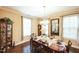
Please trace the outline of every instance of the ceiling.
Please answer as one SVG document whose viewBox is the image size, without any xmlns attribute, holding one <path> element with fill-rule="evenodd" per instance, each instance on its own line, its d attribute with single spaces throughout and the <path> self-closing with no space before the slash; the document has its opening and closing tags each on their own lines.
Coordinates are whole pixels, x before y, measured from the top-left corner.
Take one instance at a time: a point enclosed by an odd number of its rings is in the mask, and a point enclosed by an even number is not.
<svg viewBox="0 0 79 59">
<path fill-rule="evenodd" d="M 1 0 L 0 3 L 1 6 L 45 6 L 43 5 L 50 6 L 79 6 L 79 1 L 77 0 Z"/>
<path fill-rule="evenodd" d="M 66 10 L 79 8 L 78 6 L 47 6 L 46 5 L 45 10 L 43 6 L 7 6 L 7 8 L 11 8 L 19 11 L 22 13 L 23 13 L 24 16 L 28 16 L 27 15 L 34 17 L 42 17 L 46 16 L 46 17 L 52 14 L 54 14 L 58 12 L 65 11 Z"/>
</svg>

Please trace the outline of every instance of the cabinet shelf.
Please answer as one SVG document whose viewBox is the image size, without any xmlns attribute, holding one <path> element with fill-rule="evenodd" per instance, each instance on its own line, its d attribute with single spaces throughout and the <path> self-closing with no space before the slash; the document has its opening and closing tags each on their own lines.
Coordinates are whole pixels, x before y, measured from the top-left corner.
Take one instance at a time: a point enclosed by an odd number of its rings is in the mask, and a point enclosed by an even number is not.
<svg viewBox="0 0 79 59">
<path fill-rule="evenodd" d="M 1 18 L 0 21 L 0 43 L 1 41 L 0 46 L 0 52 L 8 52 L 6 51 L 12 47 L 12 31 L 13 25 L 12 21 L 8 18 L 4 17 L 6 18 Z M 10 24 L 10 22 L 11 22 L 11 23 Z"/>
</svg>

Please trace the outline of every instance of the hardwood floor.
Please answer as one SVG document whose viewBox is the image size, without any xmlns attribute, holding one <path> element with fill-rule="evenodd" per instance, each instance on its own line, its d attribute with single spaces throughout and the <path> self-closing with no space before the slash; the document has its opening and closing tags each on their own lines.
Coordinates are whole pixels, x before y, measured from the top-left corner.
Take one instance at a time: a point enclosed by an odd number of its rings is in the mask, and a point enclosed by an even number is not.
<svg viewBox="0 0 79 59">
<path fill-rule="evenodd" d="M 71 48 L 70 53 L 79 53 L 79 49 L 73 48 Z"/>
<path fill-rule="evenodd" d="M 14 47 L 15 48 L 11 48 L 8 52 L 7 50 L 7 53 L 30 53 L 30 42 L 25 42 L 27 43 L 24 43 Z"/>
<path fill-rule="evenodd" d="M 8 51 L 6 52 L 9 53 L 31 53 L 30 49 L 31 51 L 30 46 L 30 42 L 26 42 L 26 43 L 21 44 L 13 48 L 12 48 Z M 70 53 L 79 53 L 79 49 L 71 48 Z"/>
</svg>

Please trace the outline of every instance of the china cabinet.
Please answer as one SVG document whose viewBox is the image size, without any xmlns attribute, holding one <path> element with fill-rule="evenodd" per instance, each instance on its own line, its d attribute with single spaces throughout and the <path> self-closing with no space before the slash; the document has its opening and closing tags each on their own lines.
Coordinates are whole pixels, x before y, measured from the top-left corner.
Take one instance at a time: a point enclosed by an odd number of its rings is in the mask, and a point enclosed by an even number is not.
<svg viewBox="0 0 79 59">
<path fill-rule="evenodd" d="M 0 52 L 5 52 L 12 47 L 12 35 L 13 23 L 9 18 L 5 17 L 6 18 L 1 18 L 0 21 Z"/>
</svg>

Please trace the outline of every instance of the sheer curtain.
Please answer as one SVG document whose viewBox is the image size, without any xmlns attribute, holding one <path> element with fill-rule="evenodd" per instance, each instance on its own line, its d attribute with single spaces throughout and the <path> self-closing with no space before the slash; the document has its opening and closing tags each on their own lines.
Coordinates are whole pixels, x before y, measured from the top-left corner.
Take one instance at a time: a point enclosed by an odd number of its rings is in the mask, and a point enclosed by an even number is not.
<svg viewBox="0 0 79 59">
<path fill-rule="evenodd" d="M 27 36 L 31 35 L 31 19 L 30 19 L 23 17 L 23 36 Z"/>
<path fill-rule="evenodd" d="M 66 38 L 68 38 L 76 40 L 78 39 L 78 33 L 79 29 L 78 31 L 79 26 L 78 28 L 79 15 L 67 15 L 69 16 L 64 16 L 63 19 L 63 36 Z"/>
</svg>

